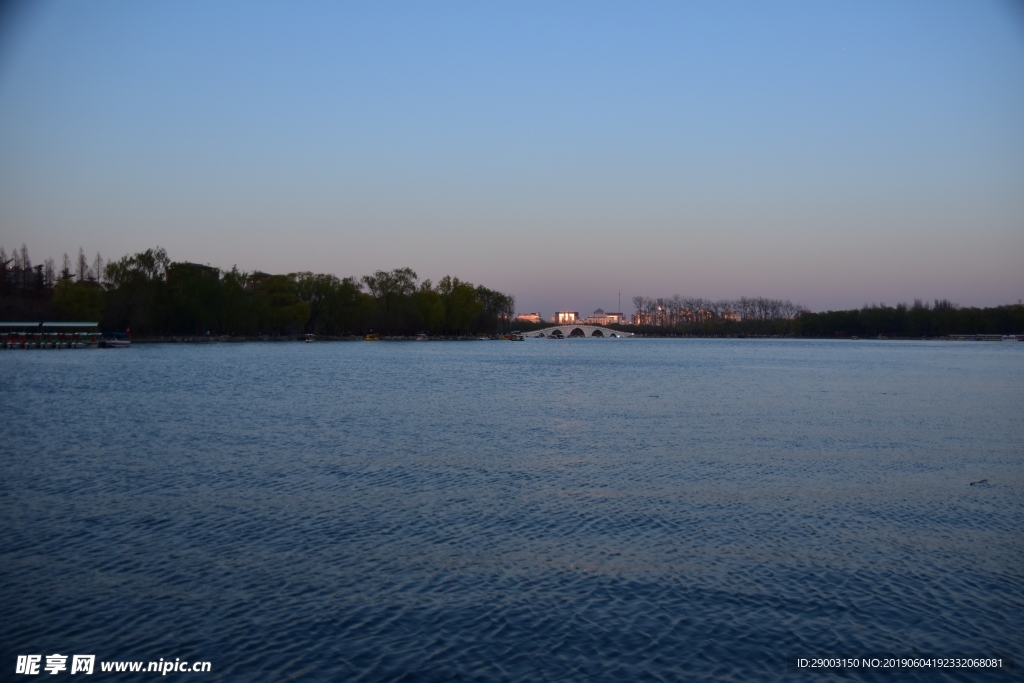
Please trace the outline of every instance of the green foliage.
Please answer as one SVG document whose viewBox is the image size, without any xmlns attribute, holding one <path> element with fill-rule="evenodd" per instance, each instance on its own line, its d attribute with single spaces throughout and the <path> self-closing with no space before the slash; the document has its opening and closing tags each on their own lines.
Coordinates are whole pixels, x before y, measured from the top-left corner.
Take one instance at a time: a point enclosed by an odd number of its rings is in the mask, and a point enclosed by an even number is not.
<svg viewBox="0 0 1024 683">
<path fill-rule="evenodd" d="M 429 279 L 422 282 L 417 290 L 412 296 L 412 301 L 420 331 L 425 331 L 429 330 L 436 331 L 443 328 L 445 315 L 445 308 L 438 291 L 433 288 Z"/>
<path fill-rule="evenodd" d="M 259 320 L 253 294 L 248 288 L 250 276 L 234 267 L 229 271 L 225 272 L 220 281 L 220 298 L 222 309 L 221 325 L 216 329 L 219 333 L 231 335 L 250 336 L 258 334 L 259 330 Z"/>
<path fill-rule="evenodd" d="M 514 297 L 487 288 L 481 285 L 476 287 L 476 298 L 482 305 L 477 317 L 476 325 L 480 330 L 504 331 L 510 330 L 510 324 L 514 314 Z"/>
<path fill-rule="evenodd" d="M 679 298 L 654 300 L 643 297 L 633 297 L 640 319 L 651 323 L 622 328 L 645 336 L 716 336 L 891 337 L 943 337 L 953 334 L 1024 334 L 1024 303 L 990 308 L 962 308 L 946 300 L 936 300 L 933 305 L 917 300 L 912 306 L 902 303 L 895 306 L 867 305 L 860 309 L 814 313 L 796 307 L 788 302 L 768 299 L 744 299 L 717 302 Z M 678 316 L 675 311 L 699 311 L 706 316 L 699 322 L 686 320 L 686 315 Z M 740 312 L 739 320 L 723 315 L 724 311 Z"/>
<path fill-rule="evenodd" d="M 317 334 L 339 335 L 350 334 L 357 326 L 361 311 L 365 305 L 362 299 L 367 298 L 360 291 L 360 284 L 352 277 L 340 279 L 333 275 L 303 272 L 296 275 L 297 297 L 309 307 L 309 316 L 305 326 L 305 332 Z"/>
<path fill-rule="evenodd" d="M 1024 334 L 1024 305 L 1018 304 L 989 308 L 960 308 L 946 300 L 938 300 L 931 306 L 918 300 L 909 308 L 905 303 L 892 307 L 881 305 L 864 306 L 861 310 L 831 311 L 820 313 L 804 312 L 799 318 L 799 334 L 810 337 L 886 336 L 893 337 L 935 337 L 953 334 Z"/>
<path fill-rule="evenodd" d="M 413 335 L 422 331 L 435 335 L 462 335 L 479 332 L 493 332 L 512 315 L 514 300 L 507 295 L 448 276 L 435 287 L 429 279 L 417 284 L 417 274 L 409 268 L 381 271 L 360 279 L 308 272 L 272 275 L 260 272 L 245 273 L 234 267 L 227 271 L 206 265 L 170 261 L 165 250 L 156 247 L 112 262 L 105 267 L 103 282 L 74 280 L 70 275 L 58 281 L 53 293 L 53 308 L 63 319 L 101 320 L 104 329 L 127 329 L 139 336 L 188 335 L 274 336 L 307 333 L 332 336 L 361 335 L 377 330 L 389 335 Z"/>
<path fill-rule="evenodd" d="M 442 332 L 446 334 L 461 335 L 468 333 L 477 315 L 483 308 L 483 303 L 478 300 L 476 289 L 470 284 L 447 275 L 438 282 L 438 294 L 444 310 Z"/>
<path fill-rule="evenodd" d="M 46 266 L 31 266 L 25 248 L 8 260 L 0 248 L 0 318 L 100 321 L 104 329 L 129 329 L 138 336 L 193 335 L 273 336 L 306 333 L 341 336 L 379 331 L 389 335 L 429 334 L 455 336 L 508 330 L 515 306 L 514 297 L 446 275 L 435 286 L 429 279 L 417 284 L 418 274 L 406 267 L 358 278 L 306 272 L 276 275 L 171 261 L 163 248 L 148 249 L 106 264 L 101 282 L 93 276 L 75 278 L 67 265 L 56 279 L 52 261 Z M 847 311 L 807 312 L 789 302 L 758 298 L 722 302 L 677 297 L 666 299 L 633 298 L 639 315 L 648 324 L 611 327 L 641 334 L 667 335 L 839 337 L 843 336 L 935 337 L 956 334 L 1024 334 L 1024 303 L 988 308 L 962 308 L 946 300 L 891 307 L 880 304 Z M 519 329 L 538 329 L 547 324 L 514 323 Z"/>
<path fill-rule="evenodd" d="M 390 271 L 377 270 L 373 275 L 363 277 L 362 282 L 376 302 L 380 325 L 387 333 L 393 333 L 399 317 L 406 307 L 412 294 L 416 291 L 417 274 L 409 268 L 400 268 Z"/>
<path fill-rule="evenodd" d="M 57 282 L 54 288 L 53 305 L 63 319 L 73 321 L 100 321 L 104 307 L 103 294 L 98 285 L 88 282 L 76 282 L 69 279 L 65 279 Z"/>
<path fill-rule="evenodd" d="M 264 334 L 273 334 L 278 333 L 295 334 L 301 332 L 310 317 L 310 306 L 299 298 L 298 286 L 295 275 L 272 275 L 260 280 L 257 297 L 260 313 L 260 331 Z"/>
<path fill-rule="evenodd" d="M 166 271 L 170 264 L 165 250 L 158 247 L 106 264 L 105 277 L 108 288 L 106 294 L 106 314 L 103 320 L 108 329 L 126 329 L 145 334 L 158 334 L 169 328 L 168 322 L 172 314 L 169 307 Z"/>
<path fill-rule="evenodd" d="M 193 334 L 199 335 L 208 330 L 218 328 L 221 322 L 223 309 L 222 300 L 223 292 L 218 269 L 189 263 L 171 263 L 166 268 L 166 284 L 171 305 L 170 329 L 188 330 Z"/>
<path fill-rule="evenodd" d="M 164 279 L 169 262 L 166 252 L 163 248 L 158 247 L 130 256 L 124 256 L 118 261 L 109 263 L 106 267 L 105 274 L 107 282 L 116 289 L 126 285 L 160 282 Z"/>
</svg>

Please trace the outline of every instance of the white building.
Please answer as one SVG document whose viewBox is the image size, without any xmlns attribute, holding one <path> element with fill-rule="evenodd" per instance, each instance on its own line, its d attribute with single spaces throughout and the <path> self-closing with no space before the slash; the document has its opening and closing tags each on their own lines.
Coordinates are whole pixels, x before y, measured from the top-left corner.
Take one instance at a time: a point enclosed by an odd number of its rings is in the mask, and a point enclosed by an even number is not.
<svg viewBox="0 0 1024 683">
<path fill-rule="evenodd" d="M 576 322 L 580 320 L 578 312 L 572 311 L 557 311 L 551 319 L 551 322 L 561 325 L 562 324 L 567 324 Z"/>
<path fill-rule="evenodd" d="M 621 312 L 606 312 L 599 308 L 595 310 L 592 316 L 585 318 L 582 322 L 589 325 L 604 326 L 611 324 L 623 324 L 624 316 Z"/>
</svg>

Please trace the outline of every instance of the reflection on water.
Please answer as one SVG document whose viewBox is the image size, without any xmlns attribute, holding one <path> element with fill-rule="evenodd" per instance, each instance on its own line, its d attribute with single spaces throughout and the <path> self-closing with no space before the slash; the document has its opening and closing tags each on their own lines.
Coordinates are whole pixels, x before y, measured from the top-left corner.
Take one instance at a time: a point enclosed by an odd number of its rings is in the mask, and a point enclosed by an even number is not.
<svg viewBox="0 0 1024 683">
<path fill-rule="evenodd" d="M 213 661 L 205 680 L 571 680 L 782 679 L 789 652 L 1024 652 L 1024 467 L 1024 344 L 719 340 L 531 340 L 525 343 L 354 343 L 138 346 L 128 351 L 3 351 L 0 580 L 5 614 L 0 632 L 6 659 L 0 677 L 10 677 L 16 653 L 96 653 L 98 660 L 176 658 Z"/>
</svg>

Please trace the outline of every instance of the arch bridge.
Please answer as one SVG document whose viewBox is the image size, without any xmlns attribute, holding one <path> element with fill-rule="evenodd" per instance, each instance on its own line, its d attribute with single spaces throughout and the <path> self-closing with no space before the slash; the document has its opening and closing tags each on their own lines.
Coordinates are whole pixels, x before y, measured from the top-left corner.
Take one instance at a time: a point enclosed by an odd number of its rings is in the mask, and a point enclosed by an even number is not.
<svg viewBox="0 0 1024 683">
<path fill-rule="evenodd" d="M 525 337 L 546 338 L 554 337 L 559 338 L 582 338 L 587 337 L 606 338 L 611 337 L 616 338 L 633 337 L 633 333 L 624 332 L 594 325 L 574 324 L 553 326 L 525 333 Z"/>
</svg>

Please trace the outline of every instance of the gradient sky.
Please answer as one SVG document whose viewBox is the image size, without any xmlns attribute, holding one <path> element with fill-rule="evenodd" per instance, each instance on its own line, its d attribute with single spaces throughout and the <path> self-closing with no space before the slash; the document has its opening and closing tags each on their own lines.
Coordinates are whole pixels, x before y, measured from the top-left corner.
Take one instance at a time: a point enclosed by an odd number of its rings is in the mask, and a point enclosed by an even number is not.
<svg viewBox="0 0 1024 683">
<path fill-rule="evenodd" d="M 829 2 L 219 2 L 99 0 L 25 3 L 0 15 L 0 244 L 9 250 L 25 242 L 35 262 L 84 249 L 110 258 L 161 244 L 174 259 L 277 272 L 310 270 L 346 276 L 405 266 L 435 280 L 448 273 L 516 295 L 519 311 L 614 309 L 619 290 L 627 313 L 631 296 L 786 297 L 817 310 L 943 297 L 968 306 L 1010 303 L 1024 297 L 1024 9 L 1013 1 Z"/>
</svg>

